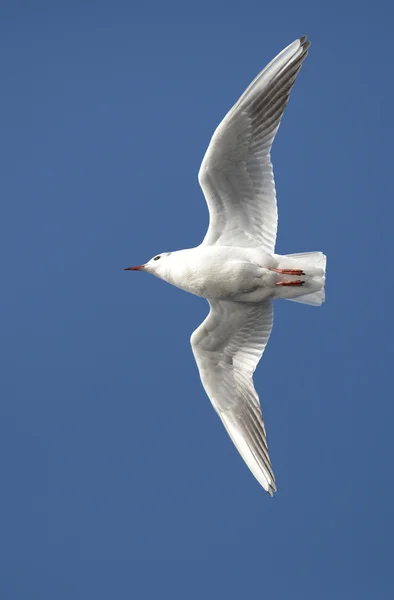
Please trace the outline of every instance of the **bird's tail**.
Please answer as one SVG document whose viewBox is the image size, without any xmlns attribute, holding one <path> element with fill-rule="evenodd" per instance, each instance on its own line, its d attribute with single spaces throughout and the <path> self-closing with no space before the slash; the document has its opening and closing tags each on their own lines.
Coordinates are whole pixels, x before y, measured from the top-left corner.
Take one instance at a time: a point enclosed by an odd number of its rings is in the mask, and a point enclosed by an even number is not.
<svg viewBox="0 0 394 600">
<path fill-rule="evenodd" d="M 320 306 L 325 301 L 325 291 L 326 255 L 321 252 L 305 252 L 307 253 L 289 254 L 283 256 L 281 261 L 280 268 L 291 268 L 286 258 L 291 259 L 292 268 L 301 269 L 305 272 L 306 277 L 305 283 L 302 288 L 304 294 L 287 299 L 297 302 L 316 306 Z"/>
</svg>

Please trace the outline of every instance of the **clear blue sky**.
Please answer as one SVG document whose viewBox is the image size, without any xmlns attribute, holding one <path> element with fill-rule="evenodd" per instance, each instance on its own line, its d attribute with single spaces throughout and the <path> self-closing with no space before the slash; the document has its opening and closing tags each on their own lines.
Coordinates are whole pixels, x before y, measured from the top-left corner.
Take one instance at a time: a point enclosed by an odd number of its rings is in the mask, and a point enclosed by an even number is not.
<svg viewBox="0 0 394 600">
<path fill-rule="evenodd" d="M 135 599 L 268 598 L 275 600 L 387 600 L 394 592 L 392 575 L 394 482 L 393 467 L 393 150 L 392 3 L 387 1 L 275 2 L 220 0 L 131 2 L 127 1 L 2 1 L 0 12 L 1 76 L 1 208 L 2 280 L 0 466 L 0 595 L 3 600 Z M 280 213 L 278 252 L 324 250 L 328 256 L 327 302 L 321 309 L 283 302 L 277 303 L 273 335 L 255 378 L 263 406 L 278 492 L 272 500 L 263 492 L 235 451 L 203 391 L 189 345 L 189 336 L 207 313 L 207 304 L 147 275 L 122 271 L 130 264 L 143 262 L 158 252 L 197 245 L 205 234 L 208 213 L 196 179 L 199 165 L 214 128 L 258 71 L 283 47 L 306 32 L 313 43 L 297 82 L 273 150 Z"/>
</svg>

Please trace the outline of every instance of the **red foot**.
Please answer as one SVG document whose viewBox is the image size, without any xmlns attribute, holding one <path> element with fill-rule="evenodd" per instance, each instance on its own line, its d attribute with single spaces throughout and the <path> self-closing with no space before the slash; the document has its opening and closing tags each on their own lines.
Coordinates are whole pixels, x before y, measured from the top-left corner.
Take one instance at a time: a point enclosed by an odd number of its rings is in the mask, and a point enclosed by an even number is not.
<svg viewBox="0 0 394 600">
<path fill-rule="evenodd" d="M 270 270 L 280 274 L 293 275 L 300 276 L 305 274 L 302 270 L 294 269 L 283 269 L 271 268 Z"/>
<path fill-rule="evenodd" d="M 276 283 L 276 285 L 281 286 L 302 286 L 305 282 L 306 281 L 299 280 L 295 280 L 293 281 L 283 281 Z"/>
</svg>

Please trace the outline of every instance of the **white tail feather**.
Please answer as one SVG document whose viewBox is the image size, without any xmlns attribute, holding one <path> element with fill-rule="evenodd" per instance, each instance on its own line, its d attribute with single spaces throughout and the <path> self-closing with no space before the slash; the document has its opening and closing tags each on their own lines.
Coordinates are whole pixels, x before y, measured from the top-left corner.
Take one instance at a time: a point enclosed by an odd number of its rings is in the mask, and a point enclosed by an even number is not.
<svg viewBox="0 0 394 600">
<path fill-rule="evenodd" d="M 327 258 L 325 254 L 319 251 L 311 252 L 284 255 L 297 260 L 300 264 L 304 263 L 309 266 L 316 267 L 323 269 L 325 274 L 326 268 L 326 264 Z"/>
<path fill-rule="evenodd" d="M 325 300 L 325 292 L 324 287 L 320 291 L 313 293 L 307 294 L 294 298 L 288 298 L 288 300 L 295 302 L 316 306 L 320 306 Z"/>
<path fill-rule="evenodd" d="M 324 287 L 325 283 L 326 263 L 327 259 L 323 252 L 311 252 L 291 254 L 281 256 L 279 268 L 298 268 L 303 270 L 306 275 L 306 281 L 303 287 L 306 293 L 297 297 L 287 298 L 292 301 L 316 306 L 320 306 L 325 301 L 325 291 Z M 292 259 L 290 267 L 290 261 L 286 261 L 286 258 Z"/>
</svg>

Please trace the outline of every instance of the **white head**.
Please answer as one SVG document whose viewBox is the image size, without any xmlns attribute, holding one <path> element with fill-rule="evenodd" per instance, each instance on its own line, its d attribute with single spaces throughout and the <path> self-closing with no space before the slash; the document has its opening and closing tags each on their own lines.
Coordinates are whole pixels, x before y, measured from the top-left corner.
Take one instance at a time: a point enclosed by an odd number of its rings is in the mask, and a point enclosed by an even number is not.
<svg viewBox="0 0 394 600">
<path fill-rule="evenodd" d="M 146 271 L 160 278 L 165 278 L 165 273 L 168 267 L 168 257 L 173 253 L 169 252 L 164 252 L 166 253 L 157 254 L 145 264 L 136 266 L 132 266 L 125 269 L 126 270 Z"/>
</svg>

